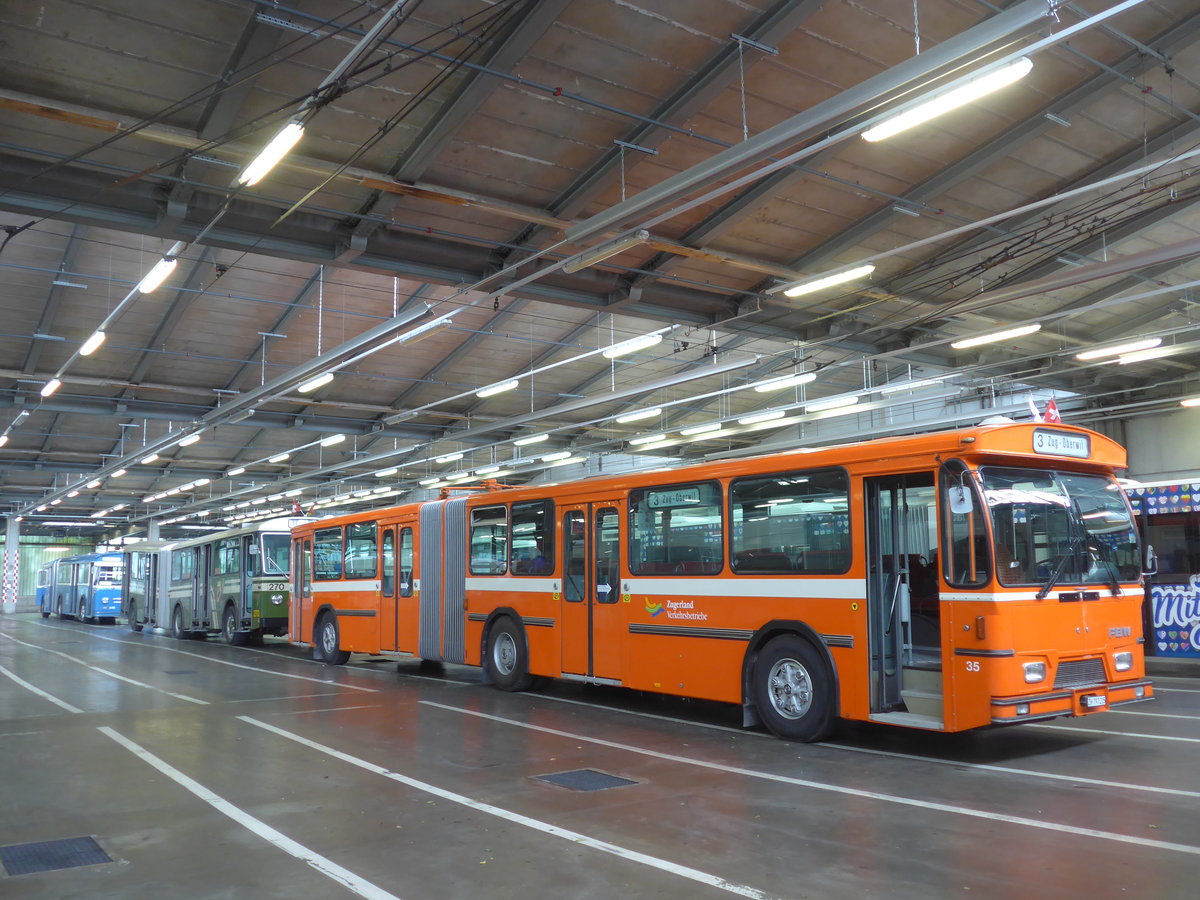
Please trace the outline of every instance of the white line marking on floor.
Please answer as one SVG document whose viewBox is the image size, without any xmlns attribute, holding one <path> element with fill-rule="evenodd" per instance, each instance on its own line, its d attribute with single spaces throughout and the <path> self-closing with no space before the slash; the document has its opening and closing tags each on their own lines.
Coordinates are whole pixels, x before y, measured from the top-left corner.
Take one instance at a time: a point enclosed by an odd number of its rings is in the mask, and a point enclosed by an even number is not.
<svg viewBox="0 0 1200 900">
<path fill-rule="evenodd" d="M 187 790 L 248 830 L 359 895 L 374 900 L 399 900 L 399 898 L 300 844 L 216 794 L 150 752 L 109 727 L 101 726 L 100 731 Z"/>
<path fill-rule="evenodd" d="M 298 699 L 305 699 L 309 698 L 338 696 L 338 692 L 325 692 L 320 693 L 297 695 L 290 695 L 275 697 L 264 697 L 242 698 L 224 701 L 228 703 L 277 702 Z"/>
<path fill-rule="evenodd" d="M 140 640 L 119 639 L 92 633 L 88 636 L 114 643 L 145 647 L 195 658 L 221 665 L 287 678 L 302 680 L 315 683 L 364 692 L 379 692 L 376 689 L 347 684 L 311 677 L 276 671 L 229 661 L 206 655 Z M 40 626 L 58 630 L 75 631 L 75 629 L 67 629 L 56 626 L 43 624 Z"/>
<path fill-rule="evenodd" d="M 1022 727 L 1047 729 L 1079 733 L 1142 739 L 1190 743 L 1200 743 L 1200 738 L 1185 737 L 1107 730 L 1077 726 L 1053 725 L 1041 723 L 1025 723 Z"/>
<path fill-rule="evenodd" d="M 823 783 L 681 756 L 531 724 L 430 701 L 417 701 L 424 705 L 563 737 L 571 740 L 582 741 L 651 757 L 714 770 L 828 792 L 869 799 L 912 807 L 1037 828 L 1063 833 L 1191 854 L 1200 856 L 1200 847 L 1144 838 L 958 806 L 932 801 L 926 801 L 878 792 Z"/>
<path fill-rule="evenodd" d="M 1156 679 L 1153 687 L 1155 695 L 1162 693 L 1200 693 L 1200 689 L 1172 688 L 1160 687 Z"/>
<path fill-rule="evenodd" d="M 82 714 L 84 711 L 52 695 L 21 678 L 3 666 L 0 666 L 0 673 L 6 676 L 24 688 L 60 707 L 71 713 L 78 714 Z"/>
<path fill-rule="evenodd" d="M 1200 791 L 1190 791 L 1177 788 L 1167 788 L 1102 780 L 1077 776 L 988 764 L 976 763 L 875 749 L 858 747 L 837 743 L 822 743 L 821 746 L 852 752 L 950 766 L 957 768 L 990 771 L 1021 776 L 1064 781 L 1094 786 L 1166 794 L 1172 796 L 1200 798 Z"/>
<path fill-rule="evenodd" d="M 776 739 L 773 735 L 763 732 L 744 729 L 656 714 L 607 706 L 590 702 L 558 697 L 543 693 L 521 695 L 531 699 L 544 700 L 596 709 L 618 714 L 634 716 L 689 726 L 732 733 L 750 737 Z"/>
<path fill-rule="evenodd" d="M 63 652 L 22 641 L 7 634 L 0 633 L 1 636 L 24 646 L 39 650 L 59 656 L 91 670 L 115 679 L 137 686 L 168 695 L 169 696 L 199 705 L 209 705 L 208 701 L 163 689 L 150 684 L 132 679 L 111 671 L 87 663 L 82 660 Z"/>
<path fill-rule="evenodd" d="M 238 716 L 239 719 L 324 754 L 413 788 L 484 813 L 632 861 L 637 862 L 703 884 L 743 896 L 766 900 L 770 896 L 755 888 L 730 882 L 717 876 L 632 850 L 467 797 L 406 776 L 248 716 Z"/>
<path fill-rule="evenodd" d="M 1124 716 L 1138 716 L 1162 718 L 1177 719 L 1182 719 L 1200 722 L 1200 715 L 1189 715 L 1162 713 L 1154 713 L 1119 709 L 1108 711 L 1114 714 Z"/>
</svg>

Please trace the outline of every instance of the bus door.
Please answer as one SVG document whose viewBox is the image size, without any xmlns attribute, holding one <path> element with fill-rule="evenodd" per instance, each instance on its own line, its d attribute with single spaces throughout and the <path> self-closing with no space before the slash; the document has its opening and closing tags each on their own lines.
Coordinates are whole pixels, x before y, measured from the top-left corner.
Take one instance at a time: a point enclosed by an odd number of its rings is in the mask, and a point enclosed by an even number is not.
<svg viewBox="0 0 1200 900">
<path fill-rule="evenodd" d="M 376 599 L 378 603 L 378 641 L 380 650 L 398 650 L 399 615 L 396 586 L 397 580 L 396 527 L 386 527 L 379 532 L 381 570 L 380 591 Z"/>
<path fill-rule="evenodd" d="M 563 579 L 560 611 L 562 674 L 583 676 L 591 680 L 620 683 L 625 618 L 620 609 L 620 517 L 617 502 L 610 504 L 602 502 L 562 508 Z"/>
<path fill-rule="evenodd" d="M 941 718 L 940 639 L 936 623 L 930 635 L 929 615 L 937 619 L 938 600 L 936 574 L 937 520 L 936 493 L 932 473 L 913 473 L 865 479 L 867 538 L 867 591 L 871 672 L 871 712 L 879 713 L 902 711 Z M 938 673 L 932 680 L 921 675 L 926 670 Z"/>
<path fill-rule="evenodd" d="M 192 584 L 192 591 L 190 601 L 191 606 L 189 620 L 186 624 L 188 628 L 197 623 L 209 619 L 209 591 L 211 582 L 212 544 L 204 544 L 194 548 Z"/>
<path fill-rule="evenodd" d="M 242 627 L 242 618 L 248 615 L 252 617 L 251 630 L 260 627 L 261 611 L 254 601 L 254 577 L 261 569 L 262 562 L 259 557 L 258 533 L 251 533 L 241 537 L 241 560 L 238 597 L 238 608 L 235 612 L 238 629 Z M 217 626 L 221 622 L 215 622 Z"/>
</svg>

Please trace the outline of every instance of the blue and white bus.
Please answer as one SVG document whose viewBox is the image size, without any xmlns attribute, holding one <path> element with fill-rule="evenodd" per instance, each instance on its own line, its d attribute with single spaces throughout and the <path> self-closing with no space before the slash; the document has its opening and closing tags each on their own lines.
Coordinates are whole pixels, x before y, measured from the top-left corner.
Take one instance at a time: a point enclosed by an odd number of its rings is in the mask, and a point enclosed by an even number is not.
<svg viewBox="0 0 1200 900">
<path fill-rule="evenodd" d="M 61 618 L 76 618 L 84 622 L 103 620 L 111 625 L 122 612 L 122 595 L 121 591 L 123 560 L 119 553 L 91 553 L 57 559 L 46 566 L 49 571 L 41 612 L 45 618 L 53 611 Z"/>
</svg>

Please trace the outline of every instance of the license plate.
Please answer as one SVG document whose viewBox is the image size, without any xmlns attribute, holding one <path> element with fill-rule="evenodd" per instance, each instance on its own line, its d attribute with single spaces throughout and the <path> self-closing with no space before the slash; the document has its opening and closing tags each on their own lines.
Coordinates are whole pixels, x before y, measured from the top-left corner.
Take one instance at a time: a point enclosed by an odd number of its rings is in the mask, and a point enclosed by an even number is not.
<svg viewBox="0 0 1200 900">
<path fill-rule="evenodd" d="M 1106 705 L 1106 695 L 1087 695 L 1082 698 L 1085 707 L 1090 708 L 1102 707 L 1102 706 Z"/>
</svg>

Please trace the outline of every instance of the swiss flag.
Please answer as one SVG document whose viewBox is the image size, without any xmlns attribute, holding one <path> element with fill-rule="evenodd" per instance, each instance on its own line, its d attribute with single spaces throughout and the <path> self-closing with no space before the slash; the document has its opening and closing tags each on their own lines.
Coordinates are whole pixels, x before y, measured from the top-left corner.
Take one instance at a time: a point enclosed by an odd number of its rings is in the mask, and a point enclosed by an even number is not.
<svg viewBox="0 0 1200 900">
<path fill-rule="evenodd" d="M 1057 407 L 1056 402 L 1052 396 L 1048 401 L 1044 410 L 1043 419 L 1046 423 L 1063 423 Z"/>
<path fill-rule="evenodd" d="M 293 499 L 293 504 L 292 511 L 294 515 L 301 516 L 305 514 L 298 500 Z"/>
</svg>

